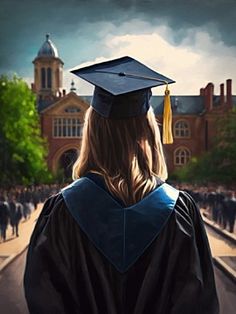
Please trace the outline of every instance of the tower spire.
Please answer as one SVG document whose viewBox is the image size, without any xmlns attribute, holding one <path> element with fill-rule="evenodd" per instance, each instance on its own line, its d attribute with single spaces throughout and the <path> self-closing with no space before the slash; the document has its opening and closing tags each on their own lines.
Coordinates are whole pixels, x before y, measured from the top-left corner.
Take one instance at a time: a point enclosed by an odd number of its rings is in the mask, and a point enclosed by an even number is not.
<svg viewBox="0 0 236 314">
<path fill-rule="evenodd" d="M 72 78 L 70 91 L 76 93 L 76 90 L 74 81 Z"/>
</svg>

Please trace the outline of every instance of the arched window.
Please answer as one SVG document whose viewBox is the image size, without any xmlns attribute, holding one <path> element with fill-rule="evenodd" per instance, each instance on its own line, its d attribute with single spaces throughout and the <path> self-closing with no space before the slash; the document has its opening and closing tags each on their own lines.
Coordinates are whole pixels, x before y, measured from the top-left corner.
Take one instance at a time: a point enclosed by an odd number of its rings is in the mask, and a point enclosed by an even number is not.
<svg viewBox="0 0 236 314">
<path fill-rule="evenodd" d="M 52 72 L 51 68 L 47 68 L 47 87 L 50 88 L 52 87 Z"/>
<path fill-rule="evenodd" d="M 191 157 L 191 154 L 188 148 L 182 147 L 178 148 L 177 148 L 174 153 L 174 164 L 178 166 L 181 166 L 187 164 Z"/>
<path fill-rule="evenodd" d="M 45 68 L 41 68 L 41 86 L 42 88 L 46 88 L 46 73 Z"/>
<path fill-rule="evenodd" d="M 55 76 L 55 81 L 57 89 L 59 87 L 61 87 L 62 83 L 61 85 L 62 78 L 61 80 L 62 74 L 60 69 L 56 69 Z"/>
<path fill-rule="evenodd" d="M 35 83 L 38 79 L 38 70 L 36 68 L 34 72 L 35 78 Z"/>
<path fill-rule="evenodd" d="M 189 124 L 188 122 L 183 120 L 179 120 L 178 122 L 177 120 L 174 126 L 174 137 L 179 138 L 184 138 L 182 137 L 189 138 L 190 136 L 190 129 Z"/>
<path fill-rule="evenodd" d="M 72 148 L 73 149 L 69 149 L 65 151 L 64 151 L 59 160 L 60 169 L 61 167 L 64 171 L 64 178 L 71 178 L 72 174 L 72 171 L 73 165 L 78 157 L 78 153 L 76 149 Z"/>
</svg>

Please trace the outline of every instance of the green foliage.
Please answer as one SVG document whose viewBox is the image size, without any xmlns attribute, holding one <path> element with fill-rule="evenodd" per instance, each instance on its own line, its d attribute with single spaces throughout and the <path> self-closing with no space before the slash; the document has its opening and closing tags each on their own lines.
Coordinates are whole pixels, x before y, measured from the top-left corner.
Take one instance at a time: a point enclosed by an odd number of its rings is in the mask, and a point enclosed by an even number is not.
<svg viewBox="0 0 236 314">
<path fill-rule="evenodd" d="M 46 182 L 50 179 L 45 159 L 46 153 L 46 143 L 42 138 L 40 134 L 39 117 L 35 105 L 35 97 L 25 82 L 21 79 L 15 76 L 11 80 L 6 76 L 0 76 L 0 117 L 1 121 L 0 126 L 0 154 L 1 158 L 0 171 L 0 185 L 19 184 L 28 184 Z"/>
<path fill-rule="evenodd" d="M 198 183 L 211 182 L 221 183 L 232 185 L 230 184 L 235 184 L 236 180 L 236 114 L 235 109 L 221 117 L 216 120 L 217 132 L 213 147 L 210 151 L 205 153 L 198 158 L 194 157 L 190 161 L 186 166 L 179 169 L 172 175 L 175 179 L 187 182 L 194 182 Z"/>
</svg>

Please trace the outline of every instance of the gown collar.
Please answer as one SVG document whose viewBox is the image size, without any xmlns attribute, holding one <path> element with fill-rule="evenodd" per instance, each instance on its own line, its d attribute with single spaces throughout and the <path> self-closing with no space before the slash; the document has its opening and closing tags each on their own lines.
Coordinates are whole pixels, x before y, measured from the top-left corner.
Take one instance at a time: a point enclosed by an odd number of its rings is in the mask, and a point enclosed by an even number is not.
<svg viewBox="0 0 236 314">
<path fill-rule="evenodd" d="M 78 224 L 95 246 L 113 265 L 119 272 L 123 273 L 129 269 L 145 251 L 146 249 L 158 235 L 167 222 L 173 210 L 180 192 L 169 185 L 164 183 L 150 193 L 140 201 L 133 205 L 128 207 L 124 207 L 105 190 L 98 185 L 92 180 L 87 177 L 82 177 L 74 182 L 70 185 L 62 190 L 62 194 L 67 208 Z"/>
</svg>

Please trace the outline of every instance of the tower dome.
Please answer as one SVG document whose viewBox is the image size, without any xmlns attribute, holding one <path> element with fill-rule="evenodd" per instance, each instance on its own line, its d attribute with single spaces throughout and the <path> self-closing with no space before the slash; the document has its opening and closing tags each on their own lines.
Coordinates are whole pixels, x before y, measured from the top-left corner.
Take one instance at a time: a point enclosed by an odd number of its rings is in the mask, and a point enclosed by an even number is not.
<svg viewBox="0 0 236 314">
<path fill-rule="evenodd" d="M 38 57 L 53 57 L 58 58 L 58 53 L 57 49 L 53 43 L 49 38 L 49 34 L 46 35 L 46 40 L 41 47 L 38 52 Z"/>
<path fill-rule="evenodd" d="M 49 38 L 49 34 L 46 35 L 46 40 L 40 48 L 36 57 L 33 61 L 34 67 L 34 89 L 39 99 L 44 99 L 56 96 L 60 93 L 62 89 L 63 71 L 63 62 L 58 56 L 58 52 L 56 47 L 53 42 Z"/>
</svg>

